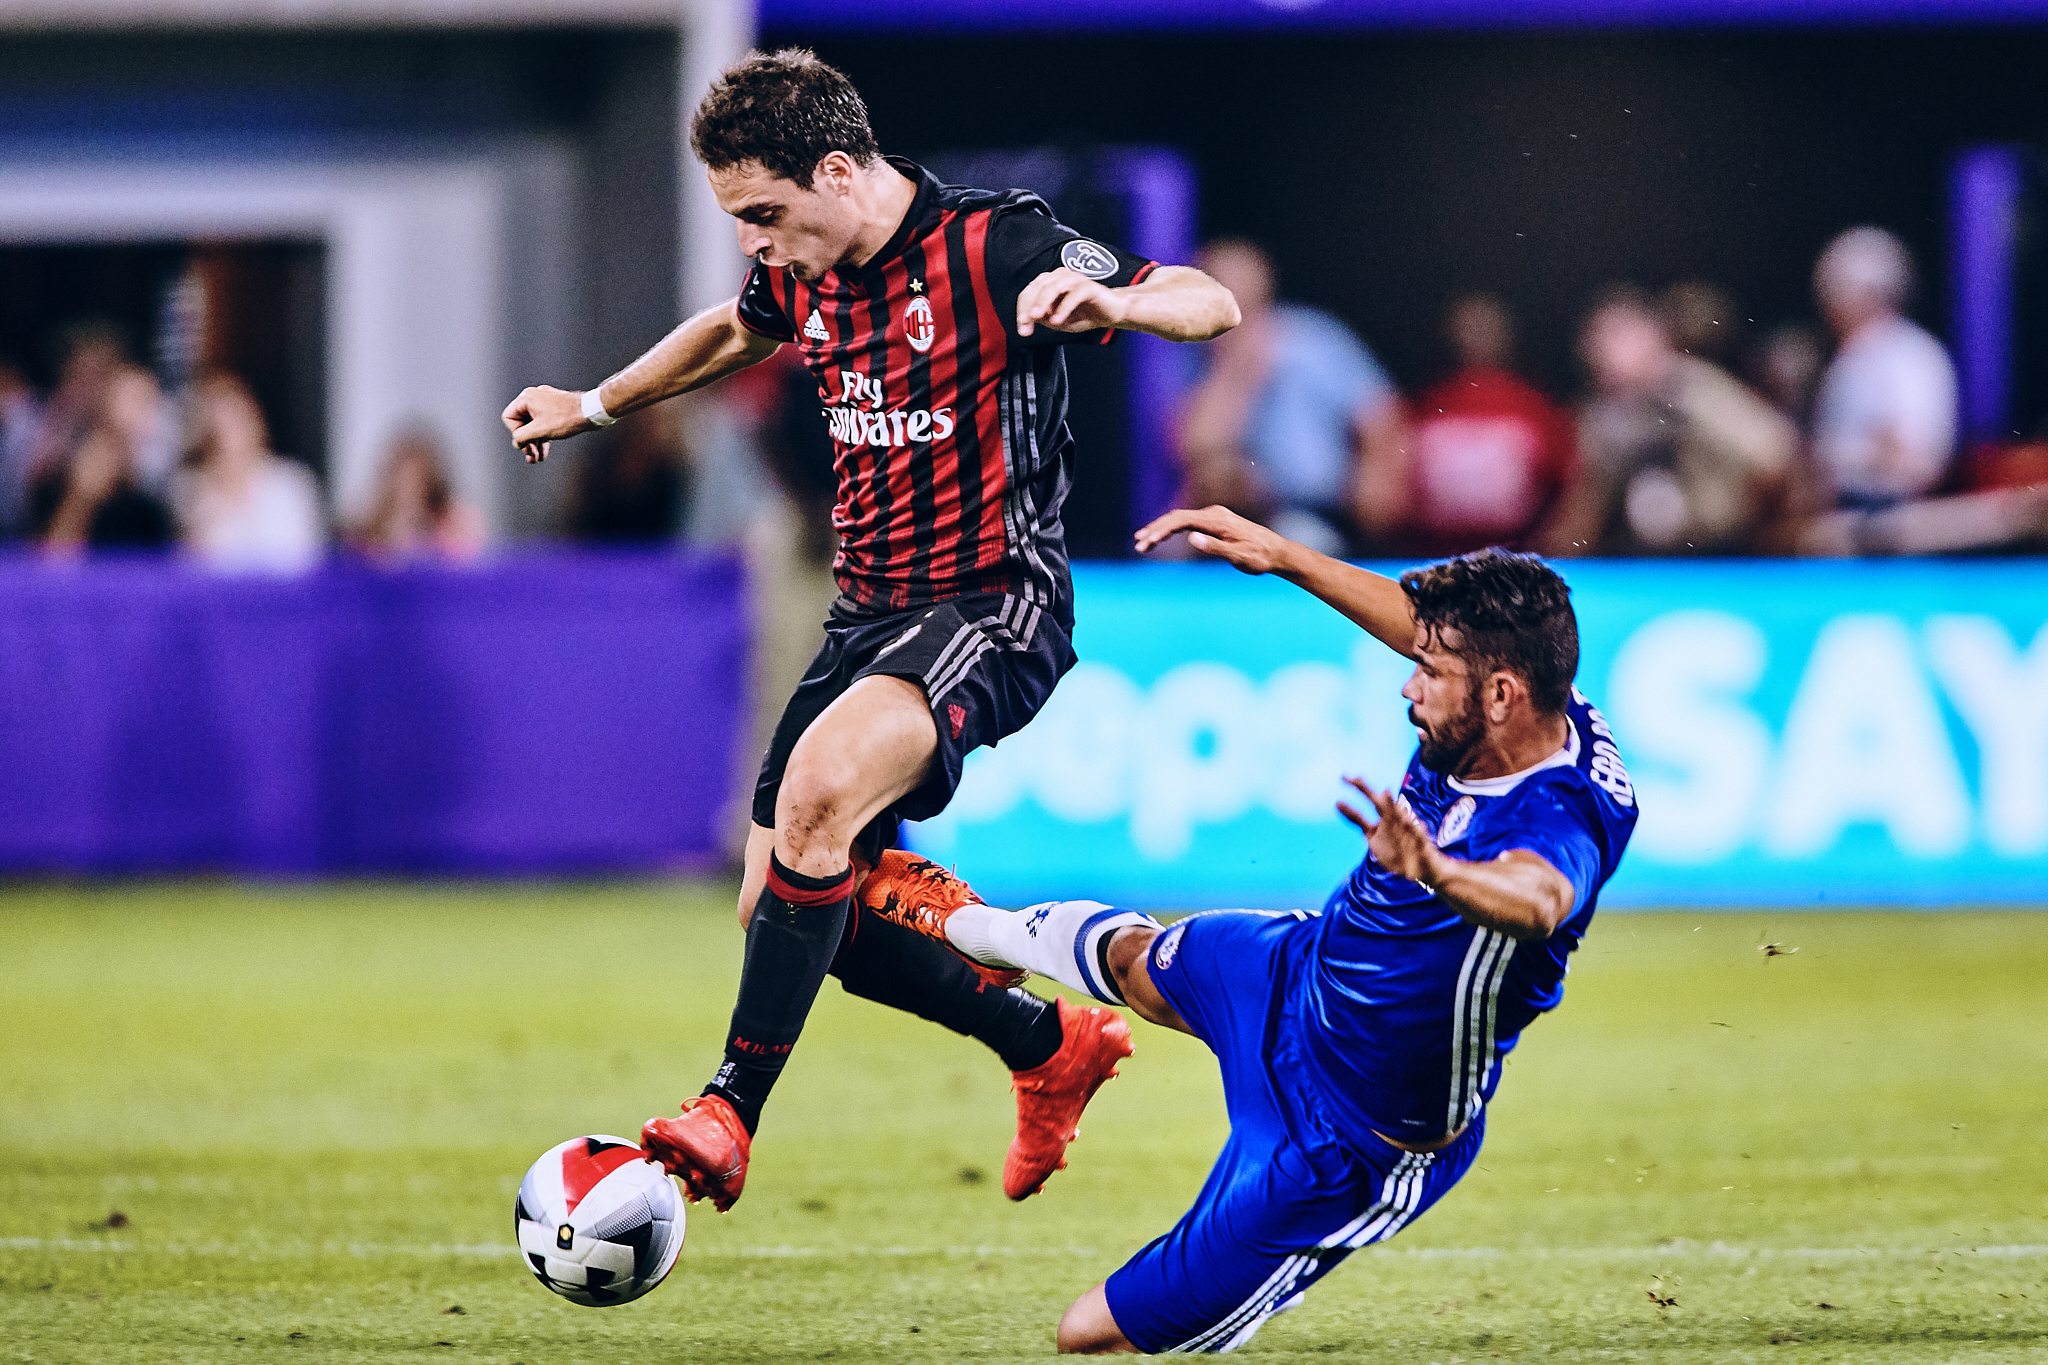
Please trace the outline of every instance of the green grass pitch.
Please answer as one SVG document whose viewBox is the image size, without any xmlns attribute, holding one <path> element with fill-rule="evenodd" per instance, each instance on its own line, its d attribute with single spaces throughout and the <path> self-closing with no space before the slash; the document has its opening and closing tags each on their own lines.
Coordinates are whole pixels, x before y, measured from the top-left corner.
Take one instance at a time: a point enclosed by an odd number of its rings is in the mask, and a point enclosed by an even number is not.
<svg viewBox="0 0 2048 1365">
<path fill-rule="evenodd" d="M 510 1251 L 515 1182 L 544 1147 L 582 1132 L 632 1133 L 707 1077 L 730 1005 L 739 946 L 727 888 L 715 884 L 260 888 L 202 885 L 0 889 L 0 1365 L 15 1361 L 586 1362 L 995 1360 L 1044 1357 L 1061 1307 L 1182 1212 L 1224 1135 L 1214 1066 L 1200 1043 L 1138 1024 L 1138 1054 L 1096 1101 L 1066 1171 L 1037 1199 L 1011 1206 L 995 1182 L 1011 1120 L 1005 1073 L 979 1046 L 827 988 L 767 1117 L 745 1199 L 723 1218 L 698 1205 L 676 1273 L 643 1301 L 610 1310 L 579 1309 L 544 1292 Z M 1256 1359 L 1389 1361 L 2041 1361 L 2048 1358 L 2048 913 L 1603 915 L 1577 960 L 1563 1009 L 1532 1028 L 1510 1066 L 1477 1169 L 1444 1202 L 1388 1247 L 1360 1253 L 1247 1348 Z"/>
</svg>

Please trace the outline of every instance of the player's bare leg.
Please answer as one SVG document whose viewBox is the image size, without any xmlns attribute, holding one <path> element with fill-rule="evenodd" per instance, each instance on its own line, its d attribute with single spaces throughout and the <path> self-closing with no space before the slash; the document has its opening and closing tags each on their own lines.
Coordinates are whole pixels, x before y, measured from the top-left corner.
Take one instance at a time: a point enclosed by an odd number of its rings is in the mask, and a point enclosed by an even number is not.
<svg viewBox="0 0 2048 1365">
<path fill-rule="evenodd" d="M 736 907 L 737 916 L 742 931 L 748 927 L 762 891 L 766 886 L 769 861 L 774 844 L 774 830 L 757 824 L 750 824 L 744 856 L 744 869 Z"/>
<path fill-rule="evenodd" d="M 853 875 L 848 852 L 861 828 L 922 783 L 937 749 L 937 730 L 921 687 L 901 679 L 873 676 L 858 680 L 818 716 L 794 747 L 783 777 L 762 888 L 747 926 L 747 954 L 722 1066 L 704 1095 L 686 1103 L 681 1117 L 652 1119 L 642 1128 L 642 1146 L 682 1180 L 691 1198 L 710 1197 L 723 1212 L 743 1191 L 752 1133 L 840 943 L 851 903 Z"/>
<path fill-rule="evenodd" d="M 1105 1282 L 1099 1282 L 1070 1305 L 1060 1321 L 1057 1331 L 1057 1349 L 1064 1354 L 1092 1354 L 1137 1353 L 1137 1349 L 1116 1324 L 1106 1301 Z"/>
<path fill-rule="evenodd" d="M 774 847 L 774 831 L 761 825 L 750 824 L 743 864 L 743 873 L 736 909 L 739 925 L 743 931 L 750 923 L 761 892 L 766 884 L 769 860 Z M 871 869 L 857 842 L 849 856 L 855 875 L 856 888 Z"/>
<path fill-rule="evenodd" d="M 1141 925 L 1118 929 L 1107 948 L 1105 956 L 1112 975 L 1126 1003 L 1141 1017 L 1152 1023 L 1193 1035 L 1193 1031 L 1159 992 L 1150 974 L 1151 947 L 1163 931 L 1160 927 Z"/>
<path fill-rule="evenodd" d="M 793 749 L 778 795 L 773 852 L 790 870 L 811 877 L 835 875 L 849 868 L 848 853 L 855 837 L 874 818 L 924 782 L 937 751 L 937 729 L 922 687 L 906 679 L 871 675 L 854 683 L 813 722 Z"/>
</svg>

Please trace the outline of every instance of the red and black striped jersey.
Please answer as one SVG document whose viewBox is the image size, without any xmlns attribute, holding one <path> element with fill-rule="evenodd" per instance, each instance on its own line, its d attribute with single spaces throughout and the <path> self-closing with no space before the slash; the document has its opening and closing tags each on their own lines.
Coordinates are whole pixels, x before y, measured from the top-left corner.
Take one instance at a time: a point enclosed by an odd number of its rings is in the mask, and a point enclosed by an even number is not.
<svg viewBox="0 0 2048 1365">
<path fill-rule="evenodd" d="M 1024 598 L 1071 628 L 1071 585 L 1060 510 L 1071 486 L 1074 443 L 1067 424 L 1067 380 L 1061 345 L 1107 342 L 1111 333 L 1016 332 L 1016 297 L 1033 278 L 1062 264 L 1114 287 L 1134 283 L 1154 264 L 1086 238 L 1055 220 L 1045 202 L 1027 191 L 989 191 L 942 185 L 921 167 L 894 157 L 889 162 L 919 187 L 897 234 L 868 262 L 803 283 L 784 268 L 754 265 L 737 304 L 741 324 L 758 333 L 799 347 L 817 386 L 836 451 L 839 615 L 876 615 L 972 593 L 998 592 Z"/>
</svg>

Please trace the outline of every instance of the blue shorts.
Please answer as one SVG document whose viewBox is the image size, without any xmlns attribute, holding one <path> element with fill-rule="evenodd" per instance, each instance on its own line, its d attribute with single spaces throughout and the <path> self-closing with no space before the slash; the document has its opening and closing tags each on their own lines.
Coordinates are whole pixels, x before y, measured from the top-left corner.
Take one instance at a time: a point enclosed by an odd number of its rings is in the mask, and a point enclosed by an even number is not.
<svg viewBox="0 0 2048 1365">
<path fill-rule="evenodd" d="M 1191 1211 L 1108 1278 L 1108 1309 L 1127 1338 L 1146 1354 L 1225 1351 L 1244 1344 L 1273 1313 L 1295 1306 L 1311 1286 L 1356 1248 L 1387 1239 L 1442 1197 L 1469 1168 L 1483 1139 L 1483 1113 L 1454 1144 L 1432 1154 L 1409 1153 L 1368 1133 L 1339 1136 L 1309 1082 L 1287 1004 L 1316 947 L 1316 921 L 1305 912 L 1231 912 L 1196 915 L 1170 928 L 1152 944 L 1151 977 L 1168 1002 L 1218 1056 L 1232 1132 Z"/>
</svg>

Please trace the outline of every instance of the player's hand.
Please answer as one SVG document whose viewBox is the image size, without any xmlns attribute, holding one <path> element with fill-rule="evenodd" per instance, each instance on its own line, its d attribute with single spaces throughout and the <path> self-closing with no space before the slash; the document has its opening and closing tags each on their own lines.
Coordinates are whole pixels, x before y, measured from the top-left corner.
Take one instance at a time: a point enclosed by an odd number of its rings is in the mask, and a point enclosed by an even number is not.
<svg viewBox="0 0 2048 1365">
<path fill-rule="evenodd" d="M 1134 547 L 1138 553 L 1147 553 L 1176 533 L 1187 531 L 1189 545 L 1202 553 L 1226 560 L 1242 572 L 1255 575 L 1270 573 L 1282 567 L 1292 542 L 1265 527 L 1219 505 L 1198 509 L 1177 509 L 1163 515 L 1135 532 Z"/>
<path fill-rule="evenodd" d="M 1126 313 L 1122 297 L 1114 290 L 1063 265 L 1036 277 L 1019 294 L 1017 308 L 1017 330 L 1020 336 L 1030 336 L 1039 324 L 1059 332 L 1076 333 L 1122 326 Z"/>
<path fill-rule="evenodd" d="M 1377 824 L 1347 803 L 1338 802 L 1337 810 L 1366 835 L 1371 852 L 1383 867 L 1395 874 L 1434 889 L 1442 856 L 1431 837 L 1410 809 L 1391 791 L 1379 793 L 1356 777 L 1346 777 L 1346 783 L 1365 796 L 1379 816 Z"/>
<path fill-rule="evenodd" d="M 527 463 L 537 463 L 547 458 L 550 442 L 595 428 L 582 414 L 580 392 L 570 392 L 544 385 L 525 388 L 500 415 L 515 445 L 525 456 Z"/>
</svg>

